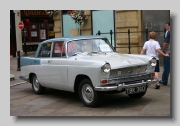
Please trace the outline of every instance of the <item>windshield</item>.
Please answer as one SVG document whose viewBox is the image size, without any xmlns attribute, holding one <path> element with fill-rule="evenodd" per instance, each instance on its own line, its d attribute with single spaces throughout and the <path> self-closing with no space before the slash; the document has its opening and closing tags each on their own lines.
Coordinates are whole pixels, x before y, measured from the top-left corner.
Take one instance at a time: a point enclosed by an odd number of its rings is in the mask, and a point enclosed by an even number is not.
<svg viewBox="0 0 180 126">
<path fill-rule="evenodd" d="M 114 52 L 113 47 L 112 47 L 107 39 L 89 39 L 87 40 L 80 40 L 68 42 L 67 47 L 68 56 L 71 56 L 82 53 L 99 53 L 106 52 L 104 53 L 110 52 Z"/>
</svg>

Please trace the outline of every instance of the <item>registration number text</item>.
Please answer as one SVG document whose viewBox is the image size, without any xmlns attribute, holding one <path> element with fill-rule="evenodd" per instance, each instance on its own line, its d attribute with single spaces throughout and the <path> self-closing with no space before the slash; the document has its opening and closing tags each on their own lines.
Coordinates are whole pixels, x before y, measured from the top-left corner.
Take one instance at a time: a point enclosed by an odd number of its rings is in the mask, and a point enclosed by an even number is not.
<svg viewBox="0 0 180 126">
<path fill-rule="evenodd" d="M 136 93 L 145 92 L 146 91 L 146 87 L 144 86 L 137 86 L 139 87 L 134 87 L 126 88 L 126 93 L 128 94 L 132 94 Z"/>
</svg>

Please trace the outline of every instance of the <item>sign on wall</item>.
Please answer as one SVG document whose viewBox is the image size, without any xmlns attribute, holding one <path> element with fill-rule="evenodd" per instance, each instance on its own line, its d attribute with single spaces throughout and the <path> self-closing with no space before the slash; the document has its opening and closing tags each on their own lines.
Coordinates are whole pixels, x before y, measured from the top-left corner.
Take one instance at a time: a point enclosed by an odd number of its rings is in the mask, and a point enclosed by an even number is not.
<svg viewBox="0 0 180 126">
<path fill-rule="evenodd" d="M 21 16 L 36 16 L 34 17 L 41 16 L 45 16 L 49 17 L 49 16 L 46 12 L 45 10 L 21 10 Z"/>
<path fill-rule="evenodd" d="M 24 23 L 22 21 L 20 22 L 19 22 L 18 26 L 20 29 L 21 31 L 24 27 Z"/>
<path fill-rule="evenodd" d="M 42 30 L 40 30 L 40 39 L 46 39 L 46 33 L 44 29 Z"/>
</svg>

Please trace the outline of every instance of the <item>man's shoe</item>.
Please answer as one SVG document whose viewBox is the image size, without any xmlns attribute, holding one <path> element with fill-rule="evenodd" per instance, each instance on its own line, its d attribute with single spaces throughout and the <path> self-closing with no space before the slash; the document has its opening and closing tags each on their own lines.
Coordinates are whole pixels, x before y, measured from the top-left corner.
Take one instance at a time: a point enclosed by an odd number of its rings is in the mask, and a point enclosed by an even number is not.
<svg viewBox="0 0 180 126">
<path fill-rule="evenodd" d="M 159 83 L 165 85 L 167 85 L 167 83 L 163 83 L 160 79 Z"/>
<path fill-rule="evenodd" d="M 159 89 L 160 88 L 160 84 L 158 83 L 156 83 L 155 88 L 155 89 Z"/>
</svg>

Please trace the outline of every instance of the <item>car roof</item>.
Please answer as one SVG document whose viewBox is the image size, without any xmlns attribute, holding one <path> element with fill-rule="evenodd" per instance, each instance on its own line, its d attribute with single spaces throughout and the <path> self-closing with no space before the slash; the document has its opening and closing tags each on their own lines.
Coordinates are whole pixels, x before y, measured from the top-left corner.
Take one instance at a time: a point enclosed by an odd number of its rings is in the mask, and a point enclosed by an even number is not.
<svg viewBox="0 0 180 126">
<path fill-rule="evenodd" d="M 40 43 L 42 44 L 48 42 L 58 41 L 62 41 L 66 42 L 74 40 L 87 39 L 101 38 L 107 38 L 102 36 L 90 35 L 92 36 L 76 36 L 64 37 L 54 38 L 46 40 Z"/>
<path fill-rule="evenodd" d="M 106 37 L 97 35 L 91 35 L 87 36 L 77 36 L 63 37 L 49 39 L 45 40 L 40 43 L 39 44 L 37 49 L 38 51 L 40 49 L 41 45 L 48 42 L 63 41 L 66 43 L 70 41 L 76 40 L 89 39 L 102 39 L 102 38 L 106 39 Z M 34 56 L 37 57 L 38 53 L 37 50 L 35 54 Z"/>
</svg>

